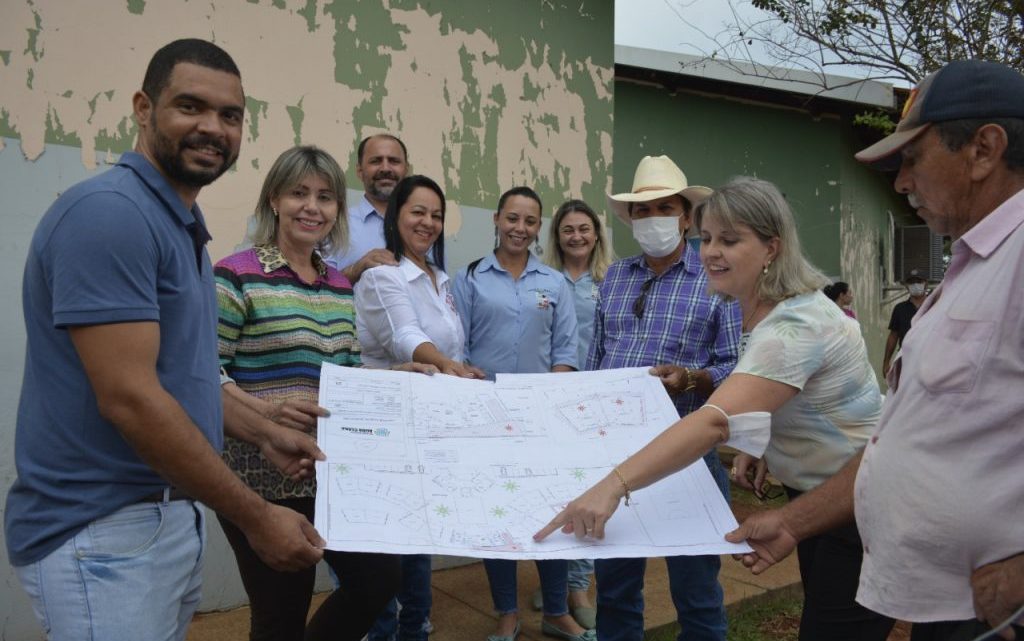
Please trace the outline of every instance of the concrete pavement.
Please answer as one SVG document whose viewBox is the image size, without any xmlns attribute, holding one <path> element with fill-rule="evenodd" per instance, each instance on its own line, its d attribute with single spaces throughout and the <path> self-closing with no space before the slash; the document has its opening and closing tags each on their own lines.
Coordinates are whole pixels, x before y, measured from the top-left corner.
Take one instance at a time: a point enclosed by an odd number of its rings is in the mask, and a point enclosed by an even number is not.
<svg viewBox="0 0 1024 641">
<path fill-rule="evenodd" d="M 433 608 L 430 616 L 435 628 L 430 641 L 483 641 L 494 631 L 495 619 L 486 576 L 481 562 L 465 566 L 435 571 L 433 575 Z M 729 557 L 723 557 L 721 579 L 727 605 L 800 582 L 795 554 L 781 563 L 759 576 L 755 576 Z M 243 641 L 248 638 L 249 612 L 245 607 L 229 611 L 197 615 L 187 637 L 188 641 Z M 670 599 L 664 559 L 652 559 L 648 563 L 645 585 L 645 627 L 649 629 L 675 621 L 675 612 Z M 534 562 L 520 562 L 518 569 L 522 633 L 519 638 L 525 641 L 537 641 L 550 638 L 540 635 L 540 614 L 530 609 L 530 597 L 539 584 Z M 314 599 L 313 609 L 323 600 L 323 594 Z"/>
</svg>

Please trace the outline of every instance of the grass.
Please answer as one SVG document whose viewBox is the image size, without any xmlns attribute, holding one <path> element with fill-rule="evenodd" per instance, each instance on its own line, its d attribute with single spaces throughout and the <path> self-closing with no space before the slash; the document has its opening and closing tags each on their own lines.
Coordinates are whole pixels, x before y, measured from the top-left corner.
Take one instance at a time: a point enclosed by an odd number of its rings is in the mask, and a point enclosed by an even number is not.
<svg viewBox="0 0 1024 641">
<path fill-rule="evenodd" d="M 760 598 L 748 599 L 727 607 L 728 628 L 727 633 L 727 641 L 797 641 L 799 622 L 802 606 L 802 597 L 799 590 L 788 590 L 784 589 Z M 674 622 L 648 631 L 645 636 L 645 641 L 675 641 L 679 632 L 679 625 Z"/>
<path fill-rule="evenodd" d="M 773 498 L 766 500 L 757 499 L 752 492 L 739 486 L 734 483 L 730 483 L 730 503 L 734 508 L 739 507 L 755 508 L 759 510 L 764 509 L 771 509 L 780 507 L 787 502 L 785 495 L 782 491 L 780 486 L 774 486 L 768 491 Z"/>
</svg>

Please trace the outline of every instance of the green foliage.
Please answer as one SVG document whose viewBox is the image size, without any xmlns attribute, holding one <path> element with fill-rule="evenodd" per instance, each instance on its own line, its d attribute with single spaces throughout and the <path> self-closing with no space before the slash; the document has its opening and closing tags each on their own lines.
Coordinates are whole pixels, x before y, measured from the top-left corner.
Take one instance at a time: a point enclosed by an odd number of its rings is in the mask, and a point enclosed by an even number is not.
<svg viewBox="0 0 1024 641">
<path fill-rule="evenodd" d="M 854 65 L 868 69 L 868 79 L 902 80 L 912 84 L 950 60 L 976 58 L 998 61 L 1024 71 L 1024 0 L 751 0 L 751 5 L 770 15 L 733 26 L 733 44 L 760 42 L 780 64 L 822 71 L 833 65 Z"/>
<path fill-rule="evenodd" d="M 891 115 L 880 110 L 877 110 L 858 114 L 854 117 L 853 121 L 855 125 L 865 126 L 878 131 L 883 135 L 888 135 L 895 130 L 896 124 Z"/>
</svg>

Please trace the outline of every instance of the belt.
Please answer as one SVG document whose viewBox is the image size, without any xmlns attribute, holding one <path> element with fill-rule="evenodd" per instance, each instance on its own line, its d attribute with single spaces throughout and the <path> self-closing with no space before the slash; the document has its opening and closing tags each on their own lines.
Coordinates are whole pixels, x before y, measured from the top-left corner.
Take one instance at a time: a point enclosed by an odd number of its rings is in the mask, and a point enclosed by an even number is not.
<svg viewBox="0 0 1024 641">
<path fill-rule="evenodd" d="M 144 496 L 137 500 L 138 503 L 150 503 L 148 502 L 161 503 L 167 501 L 174 501 L 185 500 L 194 501 L 195 499 L 178 488 L 170 487 Z"/>
</svg>

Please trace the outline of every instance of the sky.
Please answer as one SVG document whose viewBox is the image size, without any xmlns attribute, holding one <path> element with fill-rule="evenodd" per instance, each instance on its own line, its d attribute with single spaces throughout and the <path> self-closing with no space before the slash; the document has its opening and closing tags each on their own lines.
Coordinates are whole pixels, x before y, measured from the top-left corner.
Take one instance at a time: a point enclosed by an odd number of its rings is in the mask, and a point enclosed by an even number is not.
<svg viewBox="0 0 1024 641">
<path fill-rule="evenodd" d="M 771 17 L 769 13 L 753 7 L 749 0 L 616 0 L 615 5 L 615 44 L 704 56 L 708 56 L 733 38 L 727 34 L 729 27 L 743 21 L 750 22 Z M 855 66 L 830 67 L 829 73 L 852 78 L 864 78 L 868 72 Z M 778 64 L 756 44 L 748 48 L 751 60 L 767 64 Z"/>
<path fill-rule="evenodd" d="M 708 55 L 717 48 L 714 39 L 717 34 L 724 42 L 725 38 L 721 35 L 728 25 L 735 23 L 734 10 L 741 16 L 749 18 L 763 13 L 751 6 L 749 0 L 662 0 L 618 0 L 615 4 L 615 43 L 624 45 L 699 55 Z"/>
</svg>

